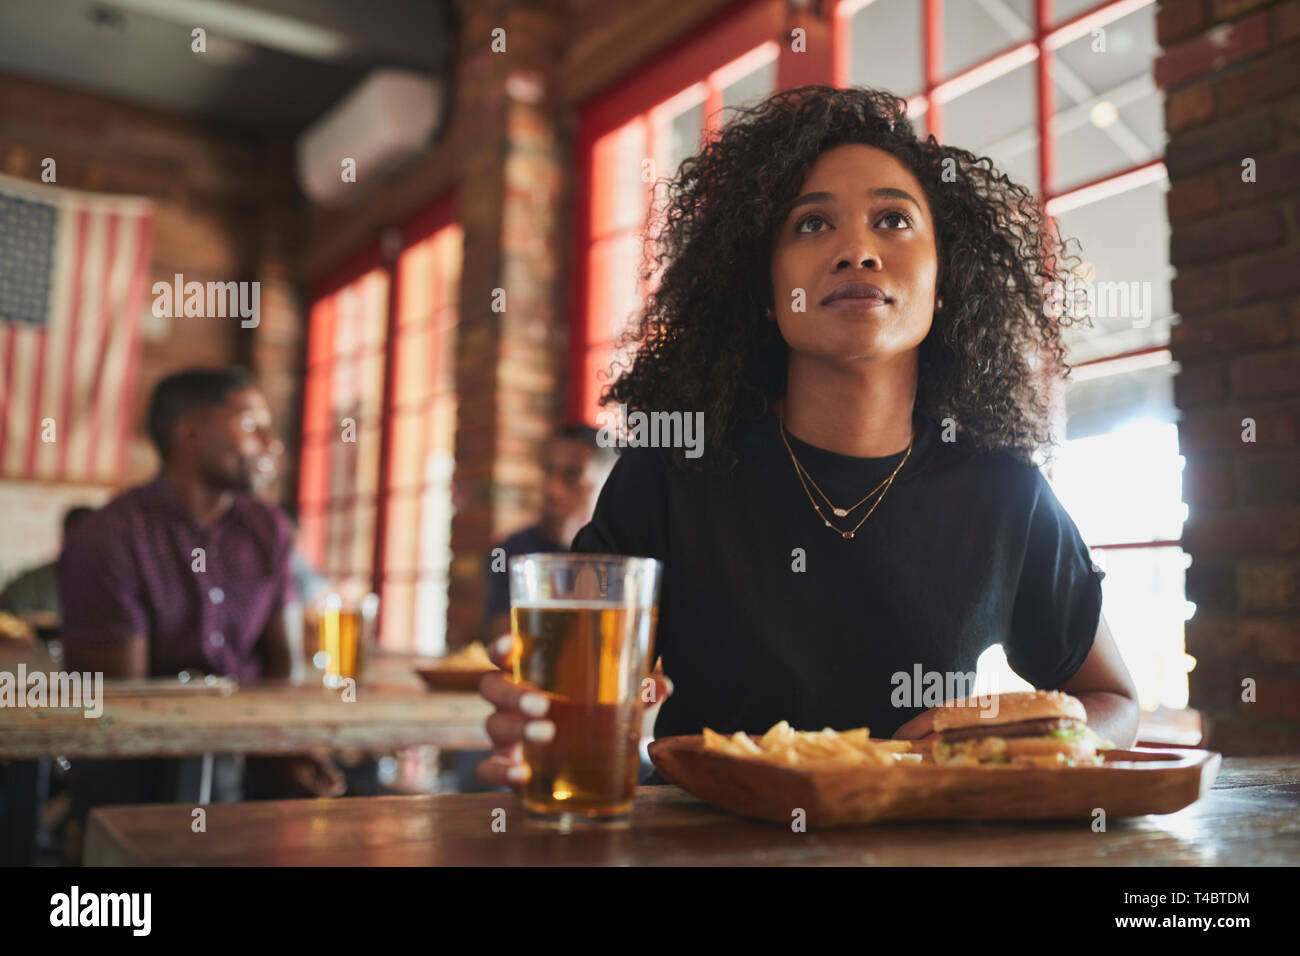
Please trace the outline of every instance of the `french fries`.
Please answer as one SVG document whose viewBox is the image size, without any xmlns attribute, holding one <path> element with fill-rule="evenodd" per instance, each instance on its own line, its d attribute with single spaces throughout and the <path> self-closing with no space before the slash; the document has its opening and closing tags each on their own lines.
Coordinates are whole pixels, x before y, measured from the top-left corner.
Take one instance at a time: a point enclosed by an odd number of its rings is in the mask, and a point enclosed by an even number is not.
<svg viewBox="0 0 1300 956">
<path fill-rule="evenodd" d="M 863 766 L 891 767 L 900 764 L 922 763 L 922 754 L 910 752 L 910 741 L 877 741 L 870 738 L 869 729 L 865 727 L 839 732 L 828 727 L 818 732 L 794 731 L 784 719 L 773 726 L 756 741 L 743 731 L 737 732 L 728 737 L 705 727 L 702 733 L 706 748 L 731 755 L 798 767 Z"/>
</svg>

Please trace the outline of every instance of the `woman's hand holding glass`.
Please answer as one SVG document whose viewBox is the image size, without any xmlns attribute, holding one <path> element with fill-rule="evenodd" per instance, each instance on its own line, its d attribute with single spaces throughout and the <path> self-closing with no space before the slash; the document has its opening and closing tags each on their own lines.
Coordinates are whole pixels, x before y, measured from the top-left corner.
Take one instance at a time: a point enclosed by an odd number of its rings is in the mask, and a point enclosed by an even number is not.
<svg viewBox="0 0 1300 956">
<path fill-rule="evenodd" d="M 528 780 L 529 769 L 523 758 L 522 744 L 525 739 L 537 743 L 547 743 L 555 736 L 555 725 L 546 717 L 549 701 L 545 694 L 513 680 L 510 667 L 514 638 L 509 633 L 495 639 L 488 649 L 493 662 L 504 670 L 484 676 L 479 686 L 480 694 L 495 706 L 496 711 L 487 718 L 486 729 L 492 741 L 494 754 L 477 765 L 477 776 L 482 783 L 492 786 L 507 786 L 517 790 Z M 653 699 L 645 705 L 652 708 L 668 697 L 672 690 L 671 682 L 659 668 L 648 676 L 654 681 Z"/>
</svg>

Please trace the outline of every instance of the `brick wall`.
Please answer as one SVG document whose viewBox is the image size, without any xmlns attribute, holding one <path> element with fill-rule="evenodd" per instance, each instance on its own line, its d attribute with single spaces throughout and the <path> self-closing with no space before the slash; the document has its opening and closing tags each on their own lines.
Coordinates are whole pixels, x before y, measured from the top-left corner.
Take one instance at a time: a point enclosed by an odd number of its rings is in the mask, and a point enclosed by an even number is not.
<svg viewBox="0 0 1300 956">
<path fill-rule="evenodd" d="M 1300 175 L 1300 0 L 1162 0 L 1157 19 L 1162 52 L 1155 79 L 1166 92 L 1171 260 L 1179 272 L 1173 283 L 1173 304 L 1182 321 L 1172 331 L 1172 354 L 1182 368 L 1175 381 L 1189 518 L 1184 530 L 1184 546 L 1193 559 L 1187 573 L 1187 595 L 1198 607 L 1186 630 L 1187 652 L 1198 661 L 1190 676 L 1191 705 L 1206 714 L 1209 745 L 1226 753 L 1296 752 L 1300 744 Z M 1243 680 L 1254 680 L 1255 701 L 1243 701 Z"/>
<path fill-rule="evenodd" d="M 130 450 L 126 485 L 148 477 L 157 462 L 142 425 L 151 388 L 163 376 L 188 365 L 249 364 L 261 375 L 279 427 L 289 449 L 296 427 L 301 315 L 288 267 L 297 237 L 298 210 L 287 148 L 264 146 L 189 118 L 0 72 L 0 172 L 39 183 L 42 158 L 56 159 L 57 187 L 150 197 L 157 205 L 150 283 L 182 273 L 187 281 L 261 280 L 261 320 L 257 329 L 242 329 L 238 319 L 145 316 L 140 374 L 133 412 L 137 426 Z M 281 484 L 290 489 L 291 473 Z"/>
<path fill-rule="evenodd" d="M 458 508 L 453 519 L 448 641 L 453 648 L 478 638 L 485 593 L 484 558 L 496 540 L 535 521 L 540 500 L 543 448 L 562 406 L 561 378 L 568 327 L 556 310 L 562 257 L 558 242 L 564 211 L 561 121 L 549 75 L 559 43 L 560 16 L 544 8 L 524 9 L 503 0 L 463 4 L 458 114 L 464 124 L 457 201 L 465 237 L 456 366 L 458 401 L 455 482 Z M 487 39 L 495 27 L 505 28 L 509 55 L 494 54 Z M 496 289 L 505 290 L 505 311 L 493 311 Z"/>
<path fill-rule="evenodd" d="M 245 272 L 260 283 L 260 308 L 258 328 L 245 330 L 235 324 L 236 347 L 234 360 L 252 369 L 266 398 L 285 449 L 276 486 L 266 493 L 297 512 L 298 439 L 301 425 L 301 398 L 306 331 L 306 304 L 296 269 L 296 259 L 305 231 L 301 198 L 295 183 L 292 148 L 288 141 L 265 146 L 258 154 L 259 172 L 257 179 L 259 198 L 255 215 L 251 219 L 252 236 Z"/>
</svg>

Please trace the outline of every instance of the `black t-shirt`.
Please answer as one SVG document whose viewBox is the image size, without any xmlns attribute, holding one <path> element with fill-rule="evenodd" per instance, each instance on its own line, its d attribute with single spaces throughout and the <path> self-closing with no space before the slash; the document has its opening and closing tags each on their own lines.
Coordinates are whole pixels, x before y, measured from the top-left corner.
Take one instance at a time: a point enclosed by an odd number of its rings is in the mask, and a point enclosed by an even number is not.
<svg viewBox="0 0 1300 956">
<path fill-rule="evenodd" d="M 1090 652 L 1099 623 L 1102 576 L 1080 535 L 1039 469 L 1008 454 L 980 452 L 959 434 L 946 443 L 939 423 L 916 415 L 913 451 L 878 507 L 850 540 L 824 525 L 801 485 L 771 410 L 741 434 L 739 463 L 728 476 L 674 468 L 670 448 L 625 448 L 601 491 L 592 520 L 574 537 L 573 552 L 644 555 L 665 563 L 655 649 L 675 687 L 656 718 L 655 736 L 699 733 L 706 726 L 720 732 L 762 733 L 782 719 L 798 730 L 870 728 L 873 736 L 886 737 L 928 707 L 917 684 L 974 672 L 979 654 L 1000 641 L 1014 670 L 1037 688 L 1057 688 L 1076 673 Z M 895 469 L 905 454 L 869 459 L 847 457 L 801 442 L 787 432 L 791 448 L 825 494 L 839 507 L 850 507 Z M 826 515 L 842 529 L 851 529 L 871 505 L 870 501 L 844 519 Z"/>
</svg>

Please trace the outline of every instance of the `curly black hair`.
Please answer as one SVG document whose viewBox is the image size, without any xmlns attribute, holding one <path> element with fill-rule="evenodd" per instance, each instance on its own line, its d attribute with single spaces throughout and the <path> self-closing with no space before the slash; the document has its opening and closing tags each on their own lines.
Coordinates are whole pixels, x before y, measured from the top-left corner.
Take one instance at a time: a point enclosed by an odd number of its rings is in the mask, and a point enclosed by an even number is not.
<svg viewBox="0 0 1300 956">
<path fill-rule="evenodd" d="M 883 90 L 807 86 L 777 92 L 755 106 L 738 110 L 714 138 L 667 179 L 664 208 L 652 210 L 647 232 L 653 252 L 640 265 L 644 282 L 662 270 L 659 283 L 615 346 L 635 355 L 602 391 L 600 404 L 620 403 L 639 411 L 701 410 L 705 417 L 705 439 L 715 453 L 691 460 L 675 454 L 677 466 L 734 467 L 737 431 L 744 421 L 763 415 L 768 401 L 785 395 L 789 348 L 767 313 L 774 303 L 770 277 L 771 242 L 814 162 L 824 151 L 848 143 L 866 144 L 890 153 L 909 168 L 923 188 L 935 221 L 938 258 L 937 294 L 944 302 L 919 350 L 917 410 L 937 421 L 950 416 L 965 439 L 978 449 L 1005 452 L 1025 461 L 1054 443 L 1050 418 L 1050 382 L 1069 376 L 1061 329 L 1078 321 L 1070 301 L 1052 290 L 1067 288 L 1077 257 L 1069 254 L 1029 190 L 995 169 L 991 160 L 916 134 L 906 115 L 906 101 Z"/>
</svg>

